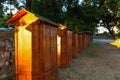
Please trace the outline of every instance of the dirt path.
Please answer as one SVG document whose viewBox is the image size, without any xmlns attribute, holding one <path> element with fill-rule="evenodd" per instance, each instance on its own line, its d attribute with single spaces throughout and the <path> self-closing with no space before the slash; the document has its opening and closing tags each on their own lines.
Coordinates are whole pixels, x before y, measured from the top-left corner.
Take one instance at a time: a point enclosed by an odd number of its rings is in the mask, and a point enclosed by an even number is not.
<svg viewBox="0 0 120 80">
<path fill-rule="evenodd" d="M 65 69 L 66 68 L 59 69 L 59 80 L 120 80 L 120 49 L 117 48 L 108 44 L 104 43 L 98 44 L 100 43 L 95 43 L 93 44 L 89 47 L 82 53 L 78 54 L 77 58 L 73 59 L 73 61 L 70 67 L 71 68 L 67 68 Z"/>
</svg>

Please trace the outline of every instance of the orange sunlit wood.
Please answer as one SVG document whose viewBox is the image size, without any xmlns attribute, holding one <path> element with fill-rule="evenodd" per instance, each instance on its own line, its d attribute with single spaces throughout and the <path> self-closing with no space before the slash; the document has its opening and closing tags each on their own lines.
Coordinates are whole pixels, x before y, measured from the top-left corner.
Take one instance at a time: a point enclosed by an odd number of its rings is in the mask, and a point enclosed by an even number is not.
<svg viewBox="0 0 120 80">
<path fill-rule="evenodd" d="M 58 65 L 59 67 L 61 63 L 60 63 L 61 51 L 61 37 L 57 35 L 57 49 L 58 61 Z"/>
<path fill-rule="evenodd" d="M 25 80 L 24 78 L 26 78 L 26 79 L 27 80 L 28 80 L 27 78 L 29 78 L 25 76 L 29 76 L 30 79 L 29 80 L 31 80 L 32 78 L 32 76 L 30 76 L 32 69 L 32 57 L 31 59 L 32 55 L 31 53 L 32 53 L 31 41 L 32 37 L 31 39 L 32 35 L 31 32 L 24 29 L 26 27 L 24 26 L 20 27 L 17 27 L 15 35 L 15 43 L 16 41 L 15 48 L 16 51 L 15 56 L 15 60 L 17 65 L 16 68 L 16 72 L 17 78 L 16 76 L 17 80 Z M 24 71 L 26 75 L 22 75 L 24 74 Z M 23 74 L 21 75 L 19 77 L 19 74 Z M 16 54 L 19 53 L 21 54 Z M 19 30 L 19 34 L 18 32 Z M 30 40 L 27 40 L 28 39 Z M 26 45 L 23 45 L 24 44 Z M 27 57 L 24 57 L 25 56 Z"/>
<path fill-rule="evenodd" d="M 16 75 L 16 80 L 57 80 L 58 78 L 57 61 L 57 27 L 59 27 L 55 23 L 50 21 L 45 18 L 41 17 L 43 18 L 37 16 L 30 12 L 24 9 L 21 10 L 6 22 L 15 26 L 15 57 Z"/>
</svg>

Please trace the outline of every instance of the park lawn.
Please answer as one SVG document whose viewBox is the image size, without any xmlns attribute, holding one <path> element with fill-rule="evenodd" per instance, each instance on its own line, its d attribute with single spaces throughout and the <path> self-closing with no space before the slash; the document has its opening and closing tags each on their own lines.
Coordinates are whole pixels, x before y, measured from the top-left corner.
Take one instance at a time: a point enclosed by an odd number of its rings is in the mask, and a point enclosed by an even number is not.
<svg viewBox="0 0 120 80">
<path fill-rule="evenodd" d="M 120 39 L 119 39 L 115 40 L 116 41 L 109 43 L 112 45 L 117 46 L 115 47 L 120 48 Z"/>
</svg>

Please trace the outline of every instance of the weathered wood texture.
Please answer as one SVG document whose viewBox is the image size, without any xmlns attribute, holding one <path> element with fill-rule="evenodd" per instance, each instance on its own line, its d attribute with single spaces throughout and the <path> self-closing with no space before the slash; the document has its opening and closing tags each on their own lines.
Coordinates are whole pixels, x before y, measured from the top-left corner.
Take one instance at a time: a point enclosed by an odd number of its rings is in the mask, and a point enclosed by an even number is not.
<svg viewBox="0 0 120 80">
<path fill-rule="evenodd" d="M 76 46 L 76 53 L 79 53 L 78 48 L 78 35 L 79 34 L 75 33 L 75 37 L 76 39 L 75 40 L 76 44 L 75 42 Z"/>
<path fill-rule="evenodd" d="M 64 26 L 60 28 L 60 26 L 58 29 L 58 24 L 55 23 L 45 18 L 41 17 L 39 17 L 28 11 L 23 9 L 24 10 L 21 10 L 10 19 L 6 22 L 9 24 L 13 24 L 15 27 L 15 57 L 16 75 L 16 80 L 58 80 L 58 72 L 57 67 L 69 67 L 73 58 L 77 57 L 77 53 L 79 53 L 83 51 L 90 43 L 92 40 L 91 36 L 85 33 L 76 33 L 70 30 Z"/>
<path fill-rule="evenodd" d="M 86 33 L 79 33 L 78 36 L 78 53 L 80 53 L 92 42 L 92 38 L 91 35 L 90 35 Z"/>
<path fill-rule="evenodd" d="M 78 52 L 80 53 L 83 49 L 83 42 L 84 44 L 83 35 L 82 34 L 78 34 Z"/>
<path fill-rule="evenodd" d="M 58 35 L 61 40 L 60 43 L 60 51 L 58 56 L 59 56 L 61 57 L 57 60 L 59 61 L 58 66 L 61 67 L 69 67 L 70 65 L 70 63 L 72 59 L 72 31 L 70 31 L 66 29 L 64 30 L 58 29 Z"/>
<path fill-rule="evenodd" d="M 77 37 L 75 33 L 76 32 L 72 32 L 72 56 L 74 59 L 77 55 L 77 48 L 76 50 L 77 46 L 77 42 L 76 44 L 77 40 Z"/>
<path fill-rule="evenodd" d="M 11 23 L 15 25 L 15 56 L 16 76 L 16 80 L 57 80 L 58 78 L 57 61 L 57 26 L 53 24 L 51 24 L 46 21 L 40 19 L 40 18 L 25 10 L 21 10 L 21 11 L 9 20 L 8 19 L 8 23 Z M 22 15 L 19 17 L 20 12 L 24 13 L 26 14 Z M 16 18 L 18 19 L 15 19 Z"/>
</svg>

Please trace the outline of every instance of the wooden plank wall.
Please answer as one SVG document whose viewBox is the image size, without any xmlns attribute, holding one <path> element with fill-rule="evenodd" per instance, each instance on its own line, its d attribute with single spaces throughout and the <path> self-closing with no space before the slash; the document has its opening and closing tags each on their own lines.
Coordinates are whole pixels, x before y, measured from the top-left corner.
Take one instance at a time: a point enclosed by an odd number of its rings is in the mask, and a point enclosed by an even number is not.
<svg viewBox="0 0 120 80">
<path fill-rule="evenodd" d="M 20 17 L 17 19 L 13 17 L 12 24 L 15 25 L 15 58 L 16 76 L 16 80 L 58 80 L 58 67 L 69 67 L 72 61 L 72 59 L 77 57 L 77 53 L 81 53 L 91 42 L 92 40 L 91 36 L 85 33 L 75 33 L 75 32 L 64 27 L 66 29 L 59 29 L 57 24 L 51 23 L 49 21 L 39 18 L 33 14 L 27 11 L 25 11 L 26 15 L 22 15 L 21 18 L 19 15 L 21 15 L 20 13 L 15 17 Z"/>
<path fill-rule="evenodd" d="M 25 28 L 23 27 L 16 27 L 17 31 L 16 29 L 16 55 L 15 53 L 16 57 L 16 80 L 56 80 L 58 79 L 57 74 L 58 74 L 57 65 L 57 36 L 57 28 L 48 24 L 44 23 L 40 23 L 40 24 L 36 22 L 37 23 L 32 24 L 29 26 Z"/>
<path fill-rule="evenodd" d="M 83 33 L 76 33 L 68 29 L 63 30 L 59 29 L 58 30 L 58 34 L 60 41 L 59 40 L 59 45 L 57 45 L 61 48 L 59 48 L 58 57 L 58 67 L 69 67 L 72 61 L 72 58 L 76 58 L 78 53 L 81 53 L 90 43 L 91 42 L 90 39 L 91 35 L 90 37 L 89 34 Z"/>
</svg>

